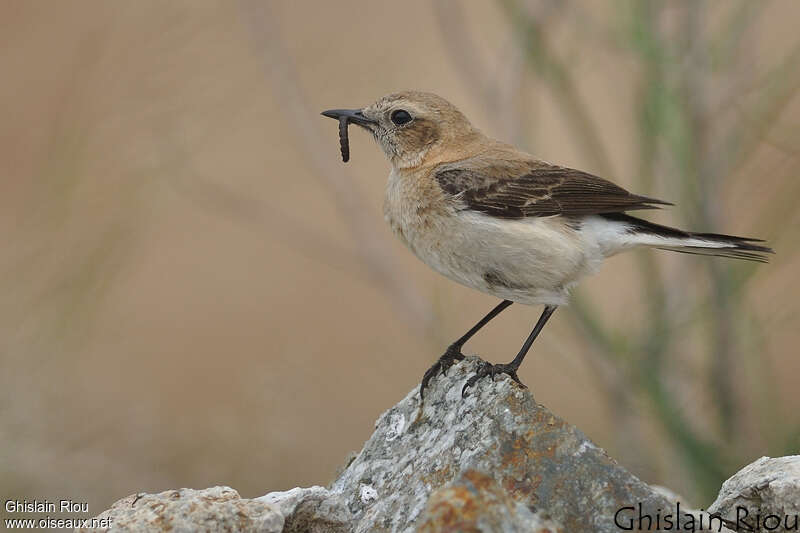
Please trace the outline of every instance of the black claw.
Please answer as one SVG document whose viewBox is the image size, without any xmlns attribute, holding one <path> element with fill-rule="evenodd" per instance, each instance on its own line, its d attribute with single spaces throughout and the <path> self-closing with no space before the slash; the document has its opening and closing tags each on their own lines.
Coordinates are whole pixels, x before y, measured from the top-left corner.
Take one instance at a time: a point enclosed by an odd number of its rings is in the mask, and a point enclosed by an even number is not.
<svg viewBox="0 0 800 533">
<path fill-rule="evenodd" d="M 497 364 L 483 363 L 476 373 L 467 380 L 462 389 L 462 398 L 466 398 L 467 394 L 467 389 L 472 387 L 481 379 L 490 375 L 493 381 L 496 374 L 505 374 L 522 387 L 527 389 L 527 386 L 521 382 L 516 373 L 517 367 L 507 364 Z"/>
<path fill-rule="evenodd" d="M 510 371 L 505 373 L 510 376 L 514 382 L 515 381 L 518 384 L 524 388 L 528 387 L 519 379 L 515 370 Z"/>
<path fill-rule="evenodd" d="M 421 399 L 424 399 L 424 391 L 427 387 L 430 380 L 438 374 L 446 375 L 447 370 L 457 361 L 463 360 L 465 357 L 460 351 L 459 347 L 450 346 L 446 351 L 424 374 L 421 382 L 420 391 L 420 395 Z"/>
</svg>

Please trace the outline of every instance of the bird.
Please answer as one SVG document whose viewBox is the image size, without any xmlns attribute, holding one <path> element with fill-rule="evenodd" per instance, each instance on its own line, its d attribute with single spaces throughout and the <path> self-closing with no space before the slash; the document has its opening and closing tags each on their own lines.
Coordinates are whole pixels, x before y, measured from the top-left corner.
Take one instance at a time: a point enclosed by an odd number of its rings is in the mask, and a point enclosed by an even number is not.
<svg viewBox="0 0 800 533">
<path fill-rule="evenodd" d="M 438 273 L 465 286 L 499 298 L 501 302 L 451 345 L 423 375 L 419 392 L 422 400 L 431 379 L 465 357 L 461 349 L 470 338 L 513 303 L 544 306 L 543 311 L 515 357 L 508 363 L 492 364 L 484 361 L 462 387 L 462 398 L 483 378 L 504 374 L 524 388 L 517 372 L 531 346 L 557 308 L 568 303 L 570 291 L 584 276 L 596 272 L 606 258 L 639 247 L 765 262 L 773 251 L 759 239 L 711 233 L 695 233 L 646 221 L 628 212 L 661 208 L 672 203 L 632 193 L 610 181 L 587 172 L 550 163 L 482 133 L 453 104 L 434 93 L 402 90 L 385 96 L 365 108 L 324 110 L 321 115 L 338 120 L 343 160 L 349 159 L 347 124 L 355 124 L 371 133 L 391 165 L 384 196 L 384 216 L 394 234 L 421 260 Z"/>
</svg>

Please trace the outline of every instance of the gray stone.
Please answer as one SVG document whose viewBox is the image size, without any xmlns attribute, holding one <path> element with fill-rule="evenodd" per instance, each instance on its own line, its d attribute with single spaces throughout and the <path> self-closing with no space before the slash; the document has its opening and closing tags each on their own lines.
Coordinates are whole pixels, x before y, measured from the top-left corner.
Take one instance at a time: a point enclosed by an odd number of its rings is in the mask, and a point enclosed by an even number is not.
<svg viewBox="0 0 800 533">
<path fill-rule="evenodd" d="M 184 489 L 167 491 L 156 494 L 144 494 L 132 495 L 115 502 L 111 508 L 96 518 L 110 517 L 111 521 L 110 531 L 119 532 L 137 532 L 168 531 L 178 533 L 202 531 L 230 531 L 279 533 L 283 530 L 284 518 L 277 508 L 264 501 L 241 499 L 237 491 L 228 487 L 215 487 L 203 490 Z M 77 531 L 100 531 L 92 528 L 81 528 Z"/>
<path fill-rule="evenodd" d="M 680 526 L 708 524 L 710 515 L 693 510 L 687 502 L 667 489 L 649 487 L 619 465 L 575 427 L 568 424 L 534 401 L 531 393 L 504 376 L 480 381 L 465 400 L 460 397 L 464 381 L 477 370 L 478 358 L 468 358 L 432 381 L 422 405 L 416 388 L 378 419 L 374 433 L 355 457 L 329 487 L 296 488 L 283 492 L 274 492 L 252 500 L 241 500 L 235 490 L 223 486 L 203 491 L 182 490 L 122 499 L 100 516 L 114 518 L 112 531 L 283 531 L 287 533 L 448 532 L 618 532 L 614 515 L 625 506 L 622 523 L 628 525 L 641 512 L 655 517 L 679 514 Z M 796 514 L 800 500 L 800 456 L 777 459 L 763 458 L 728 480 L 710 511 L 735 520 L 735 505 L 754 505 L 763 513 Z"/>
<path fill-rule="evenodd" d="M 614 514 L 621 506 L 642 504 L 645 513 L 667 508 L 668 500 L 629 473 L 579 431 L 536 403 L 529 390 L 521 388 L 505 376 L 480 381 L 465 400 L 460 396 L 463 383 L 476 369 L 478 360 L 470 357 L 430 384 L 423 407 L 416 389 L 378 419 L 375 431 L 358 455 L 329 488 L 326 499 L 320 491 L 272 494 L 261 499 L 280 505 L 282 499 L 290 498 L 294 507 L 309 502 L 308 508 L 316 509 L 315 520 L 302 521 L 308 531 L 333 531 L 331 522 L 356 532 L 388 531 L 395 532 L 413 531 L 418 527 L 425 531 L 518 531 L 545 530 L 615 532 Z M 319 512 L 323 502 L 329 514 Z M 323 524 L 320 519 L 327 516 L 329 521 Z"/>
<path fill-rule="evenodd" d="M 716 500 L 707 510 L 711 513 L 717 513 L 725 519 L 730 528 L 746 531 L 748 526 L 757 526 L 766 531 L 797 531 L 800 526 L 800 455 L 775 458 L 763 457 L 743 468 L 724 483 Z M 779 528 L 775 528 L 776 518 L 766 518 L 771 515 L 778 517 Z"/>
<path fill-rule="evenodd" d="M 417 522 L 417 531 L 424 533 L 432 533 L 444 531 L 461 531 L 547 533 L 563 529 L 545 515 L 512 499 L 506 491 L 491 477 L 470 469 L 448 485 L 433 492 L 428 500 L 425 510 Z"/>
<path fill-rule="evenodd" d="M 351 530 L 352 516 L 342 504 L 337 494 L 332 493 L 325 488 L 318 486 L 307 488 L 295 488 L 288 491 L 271 493 L 256 499 L 276 507 L 285 518 L 284 533 L 343 533 Z"/>
</svg>

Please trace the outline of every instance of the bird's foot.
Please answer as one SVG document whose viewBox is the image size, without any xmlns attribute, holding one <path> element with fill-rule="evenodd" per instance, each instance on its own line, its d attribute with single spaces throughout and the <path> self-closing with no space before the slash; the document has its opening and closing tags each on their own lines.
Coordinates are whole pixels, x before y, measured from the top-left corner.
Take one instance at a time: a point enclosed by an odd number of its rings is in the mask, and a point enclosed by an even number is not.
<svg viewBox="0 0 800 533">
<path fill-rule="evenodd" d="M 460 346 L 451 345 L 447 349 L 445 353 L 426 371 L 422 379 L 420 389 L 420 395 L 421 399 L 424 399 L 424 390 L 426 389 L 429 382 L 433 377 L 439 374 L 445 374 L 450 367 L 458 361 L 465 359 L 465 356 L 461 353 Z"/>
<path fill-rule="evenodd" d="M 510 364 L 493 364 L 486 362 L 482 362 L 481 366 L 475 374 L 471 377 L 468 380 L 462 388 L 462 398 L 466 397 L 467 393 L 467 389 L 472 387 L 482 378 L 489 376 L 493 379 L 496 374 L 505 374 L 511 377 L 511 379 L 524 388 L 528 388 L 520 380 L 517 375 L 518 366 Z"/>
</svg>

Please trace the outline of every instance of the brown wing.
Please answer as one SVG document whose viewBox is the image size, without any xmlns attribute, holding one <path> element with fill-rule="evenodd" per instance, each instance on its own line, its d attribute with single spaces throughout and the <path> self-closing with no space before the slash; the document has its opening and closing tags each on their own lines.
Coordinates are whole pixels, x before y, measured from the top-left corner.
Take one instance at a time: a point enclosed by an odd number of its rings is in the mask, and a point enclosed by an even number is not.
<svg viewBox="0 0 800 533">
<path fill-rule="evenodd" d="M 623 212 L 630 210 L 658 208 L 659 205 L 673 205 L 667 202 L 633 194 L 606 180 L 578 170 L 552 165 L 539 161 L 495 161 L 488 163 L 473 160 L 454 164 L 444 165 L 435 172 L 435 177 L 442 190 L 463 202 L 465 208 L 501 218 L 543 217 L 556 215 L 573 216 Z"/>
</svg>

